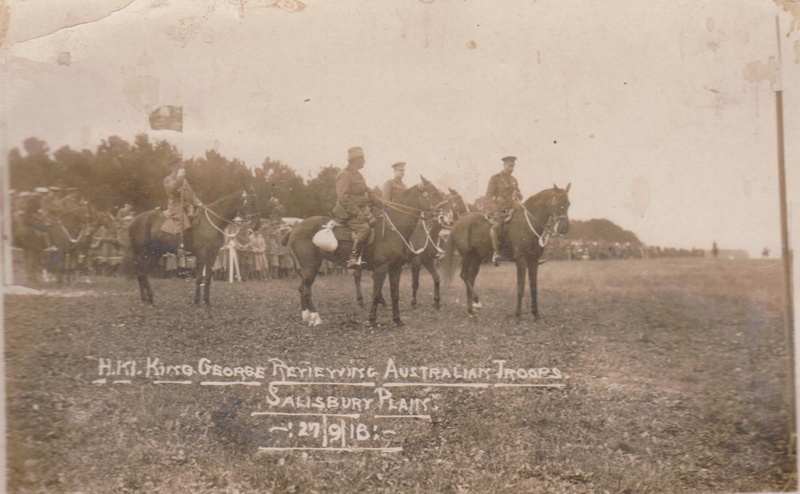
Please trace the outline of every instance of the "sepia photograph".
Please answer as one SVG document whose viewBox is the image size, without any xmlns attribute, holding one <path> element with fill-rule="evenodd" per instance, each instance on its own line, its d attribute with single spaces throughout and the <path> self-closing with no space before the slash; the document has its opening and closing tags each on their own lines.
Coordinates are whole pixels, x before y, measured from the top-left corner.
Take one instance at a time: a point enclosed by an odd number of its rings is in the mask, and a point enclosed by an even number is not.
<svg viewBox="0 0 800 494">
<path fill-rule="evenodd" d="M 794 247 L 800 239 L 795 216 L 800 196 L 800 2 L 793 0 L 626 1 L 306 0 L 0 0 L 2 281 L 4 467 L 0 482 L 13 493 L 741 493 L 798 492 Z"/>
</svg>

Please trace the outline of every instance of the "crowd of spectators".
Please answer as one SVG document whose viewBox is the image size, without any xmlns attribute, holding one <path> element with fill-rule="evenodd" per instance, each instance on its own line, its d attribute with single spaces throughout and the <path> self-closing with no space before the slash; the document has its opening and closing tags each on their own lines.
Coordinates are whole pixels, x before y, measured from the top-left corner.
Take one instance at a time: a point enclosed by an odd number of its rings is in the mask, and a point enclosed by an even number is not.
<svg viewBox="0 0 800 494">
<path fill-rule="evenodd" d="M 695 248 L 689 249 L 666 248 L 657 246 L 635 245 L 629 242 L 619 242 L 571 240 L 560 237 L 550 239 L 546 249 L 545 254 L 548 260 L 604 260 L 660 258 L 667 257 L 704 257 L 704 250 Z"/>
</svg>

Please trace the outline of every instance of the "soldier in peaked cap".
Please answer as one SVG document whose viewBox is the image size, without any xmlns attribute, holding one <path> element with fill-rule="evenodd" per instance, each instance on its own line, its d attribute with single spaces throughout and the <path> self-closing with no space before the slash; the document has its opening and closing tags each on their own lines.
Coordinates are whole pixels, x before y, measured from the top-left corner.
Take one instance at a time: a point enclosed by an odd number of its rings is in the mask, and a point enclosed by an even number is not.
<svg viewBox="0 0 800 494">
<path fill-rule="evenodd" d="M 500 254 L 499 249 L 499 239 L 502 233 L 502 227 L 510 218 L 518 202 L 523 199 L 516 179 L 512 176 L 516 160 L 515 156 L 507 156 L 502 159 L 504 167 L 502 171 L 491 177 L 487 188 L 486 197 L 488 201 L 489 212 L 487 216 L 491 225 L 490 234 L 493 247 L 493 256 L 492 260 L 495 266 L 499 265 Z"/>
<path fill-rule="evenodd" d="M 347 268 L 355 268 L 361 264 L 360 259 L 361 251 L 369 236 L 371 225 L 376 221 L 370 210 L 370 204 L 383 205 L 381 199 L 373 195 L 359 170 L 365 166 L 365 159 L 362 147 L 353 147 L 348 150 L 348 164 L 338 175 L 336 179 L 336 187 L 337 203 L 333 210 L 334 216 L 345 223 L 351 228 L 354 242 L 350 257 L 347 262 Z"/>
<path fill-rule="evenodd" d="M 399 196 L 407 187 L 402 181 L 405 171 L 405 162 L 399 162 L 392 165 L 394 176 L 393 178 L 386 181 L 383 186 L 382 191 L 382 199 L 387 202 L 395 202 Z"/>
</svg>

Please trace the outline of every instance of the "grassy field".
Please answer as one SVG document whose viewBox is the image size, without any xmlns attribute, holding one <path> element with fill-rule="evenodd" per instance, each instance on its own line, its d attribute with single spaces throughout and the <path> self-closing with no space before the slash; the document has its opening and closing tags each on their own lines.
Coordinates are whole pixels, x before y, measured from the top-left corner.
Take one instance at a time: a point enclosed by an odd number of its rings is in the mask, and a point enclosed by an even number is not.
<svg viewBox="0 0 800 494">
<path fill-rule="evenodd" d="M 788 357 L 782 307 L 780 265 L 774 261 L 673 259 L 605 262 L 550 262 L 540 268 L 540 322 L 512 317 L 516 302 L 513 266 L 485 267 L 477 280 L 484 307 L 478 318 L 467 317 L 461 280 L 443 288 L 443 309 L 433 310 L 430 277 L 423 277 L 419 309 L 410 310 L 410 275 L 403 274 L 401 308 L 406 327 L 392 328 L 388 308 L 379 310 L 380 329 L 366 328 L 366 312 L 355 305 L 351 277 L 320 277 L 314 295 L 325 325 L 314 329 L 302 326 L 295 280 L 213 285 L 211 310 L 191 306 L 192 282 L 155 279 L 156 307 L 142 306 L 133 280 L 95 278 L 62 288 L 48 287 L 46 296 L 5 296 L 5 334 L 9 490 L 15 492 L 395 492 L 642 493 L 783 491 L 797 489 L 795 452 L 787 447 L 789 420 Z M 326 408 L 303 408 L 304 400 L 321 398 Z M 499 361 L 512 372 L 497 376 Z M 400 374 L 414 366 L 418 376 Z"/>
</svg>

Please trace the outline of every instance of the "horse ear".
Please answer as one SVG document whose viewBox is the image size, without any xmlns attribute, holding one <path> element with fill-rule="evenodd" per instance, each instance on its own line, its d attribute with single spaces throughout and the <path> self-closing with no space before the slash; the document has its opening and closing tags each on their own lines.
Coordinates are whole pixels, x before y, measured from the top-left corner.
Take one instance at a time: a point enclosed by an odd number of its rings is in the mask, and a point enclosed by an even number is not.
<svg viewBox="0 0 800 494">
<path fill-rule="evenodd" d="M 569 192 L 571 186 L 571 182 L 570 184 L 569 182 L 565 189 L 565 192 Z"/>
<path fill-rule="evenodd" d="M 448 187 L 448 190 L 450 194 L 454 196 L 457 195 L 457 192 L 451 188 Z"/>
<path fill-rule="evenodd" d="M 421 180 L 423 185 L 427 186 L 430 185 L 430 182 L 423 177 L 425 176 L 420 175 Z"/>
<path fill-rule="evenodd" d="M 558 186 L 554 183 L 553 185 L 554 185 L 553 189 L 556 190 L 558 190 Z"/>
</svg>

